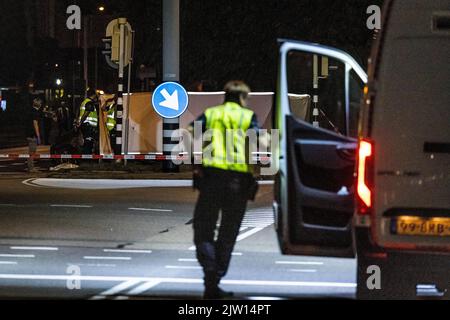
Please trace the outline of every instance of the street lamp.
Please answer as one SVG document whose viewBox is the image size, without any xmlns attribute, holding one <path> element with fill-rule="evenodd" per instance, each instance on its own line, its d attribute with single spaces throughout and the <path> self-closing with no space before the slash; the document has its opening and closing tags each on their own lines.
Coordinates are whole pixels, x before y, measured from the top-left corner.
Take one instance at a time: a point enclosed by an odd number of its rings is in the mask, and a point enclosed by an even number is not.
<svg viewBox="0 0 450 320">
<path fill-rule="evenodd" d="M 105 7 L 103 6 L 99 6 L 98 9 L 98 11 L 103 12 L 105 11 Z"/>
<path fill-rule="evenodd" d="M 57 86 L 61 86 L 62 84 L 62 79 L 56 79 L 56 84 Z"/>
</svg>

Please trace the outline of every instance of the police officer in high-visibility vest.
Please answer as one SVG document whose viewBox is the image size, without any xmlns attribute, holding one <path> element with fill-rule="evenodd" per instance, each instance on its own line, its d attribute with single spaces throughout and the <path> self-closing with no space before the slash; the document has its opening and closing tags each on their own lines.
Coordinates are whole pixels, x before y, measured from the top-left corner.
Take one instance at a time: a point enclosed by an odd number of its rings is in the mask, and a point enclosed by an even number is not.
<svg viewBox="0 0 450 320">
<path fill-rule="evenodd" d="M 78 120 L 77 127 L 81 129 L 83 136 L 84 142 L 82 150 L 82 154 L 89 155 L 96 154 L 98 150 L 99 132 L 98 127 L 99 115 L 99 98 L 97 92 L 93 89 L 89 89 L 87 93 L 87 97 L 82 103 L 80 107 L 80 111 Z"/>
<path fill-rule="evenodd" d="M 116 104 L 109 106 L 109 110 L 107 111 L 107 115 L 106 124 L 107 128 L 111 135 L 116 125 L 116 120 L 115 116 L 116 110 Z"/>
<path fill-rule="evenodd" d="M 194 182 L 200 193 L 194 214 L 194 240 L 197 252 L 197 259 L 203 268 L 205 289 L 204 299 L 218 299 L 232 297 L 234 293 L 223 291 L 219 286 L 221 279 L 227 274 L 232 254 L 249 199 L 254 199 L 257 189 L 257 183 L 253 176 L 252 168 L 248 161 L 246 136 L 249 129 L 259 130 L 258 123 L 255 113 L 249 109 L 245 108 L 250 89 L 243 81 L 230 81 L 225 88 L 226 95 L 224 105 L 208 108 L 196 121 L 200 122 L 204 132 L 211 132 L 212 136 L 211 145 L 204 146 L 202 164 L 194 170 Z M 220 210 L 221 212 L 221 221 L 217 239 L 214 238 Z M 229 134 L 231 129 L 235 131 L 231 138 Z"/>
</svg>

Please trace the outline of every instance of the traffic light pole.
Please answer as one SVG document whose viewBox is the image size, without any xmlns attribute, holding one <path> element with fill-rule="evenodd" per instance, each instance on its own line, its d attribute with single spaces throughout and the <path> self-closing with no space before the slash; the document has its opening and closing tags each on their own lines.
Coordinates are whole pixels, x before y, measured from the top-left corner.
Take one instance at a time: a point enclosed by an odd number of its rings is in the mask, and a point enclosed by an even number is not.
<svg viewBox="0 0 450 320">
<path fill-rule="evenodd" d="M 123 132 L 123 101 L 124 79 L 125 53 L 125 30 L 127 22 L 127 19 L 123 18 L 119 18 L 120 32 L 119 58 L 118 88 L 117 112 L 116 117 L 116 141 L 115 145 L 114 150 L 115 155 L 121 155 L 123 151 L 122 145 L 123 139 L 122 140 Z"/>
<path fill-rule="evenodd" d="M 179 0 L 164 0 L 163 3 L 163 82 L 180 82 L 180 4 Z M 180 121 L 177 117 L 176 119 L 163 119 L 163 151 L 164 155 L 171 155 L 174 148 L 178 145 L 178 141 L 171 141 L 172 132 L 179 129 L 180 125 Z M 163 172 L 179 172 L 179 166 L 176 166 L 172 161 L 163 161 Z"/>
</svg>

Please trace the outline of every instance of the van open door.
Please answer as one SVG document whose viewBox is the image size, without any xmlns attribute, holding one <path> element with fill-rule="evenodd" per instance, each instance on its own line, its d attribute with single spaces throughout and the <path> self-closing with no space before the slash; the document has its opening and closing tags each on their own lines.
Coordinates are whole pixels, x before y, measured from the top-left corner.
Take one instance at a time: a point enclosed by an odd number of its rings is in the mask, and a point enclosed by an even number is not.
<svg viewBox="0 0 450 320">
<path fill-rule="evenodd" d="M 345 257 L 354 257 L 354 249 L 352 235 L 352 219 L 354 208 L 354 172 L 357 142 L 357 121 L 367 75 L 351 56 L 337 49 L 303 42 L 282 41 L 280 48 L 280 59 L 275 116 L 275 128 L 280 130 L 280 149 L 275 153 L 278 169 L 275 187 L 275 197 L 274 206 L 277 233 L 283 254 Z"/>
</svg>

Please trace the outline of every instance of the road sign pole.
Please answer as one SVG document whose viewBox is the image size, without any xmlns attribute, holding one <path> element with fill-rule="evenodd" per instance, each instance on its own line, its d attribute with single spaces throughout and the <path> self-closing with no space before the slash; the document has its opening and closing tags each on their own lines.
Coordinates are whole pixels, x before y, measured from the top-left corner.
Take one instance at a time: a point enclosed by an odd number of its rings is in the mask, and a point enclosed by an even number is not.
<svg viewBox="0 0 450 320">
<path fill-rule="evenodd" d="M 123 135 L 123 101 L 124 79 L 125 53 L 125 30 L 127 22 L 127 18 L 119 18 L 120 34 L 119 57 L 119 65 L 118 88 L 117 113 L 116 118 L 116 142 L 114 152 L 117 155 L 121 155 L 123 151 L 122 147 Z"/>
<path fill-rule="evenodd" d="M 131 77 L 132 67 L 134 56 L 134 50 L 135 32 L 131 31 L 132 42 L 131 43 L 131 53 L 130 60 L 128 66 L 128 78 L 127 87 L 128 85 L 127 92 L 126 116 L 125 125 L 125 139 L 124 152 L 127 156 L 128 155 L 129 149 L 129 119 L 130 111 L 131 89 Z M 127 165 L 127 160 L 125 160 L 125 165 Z"/>
<path fill-rule="evenodd" d="M 180 79 L 179 71 L 180 67 L 180 5 L 179 0 L 164 0 L 163 3 L 163 81 L 166 82 L 170 81 L 179 83 Z M 173 119 L 163 119 L 163 151 L 164 155 L 171 155 L 174 147 L 178 145 L 177 141 L 171 141 L 171 138 L 173 131 L 178 130 L 180 126 L 179 118 Z M 165 161 L 163 164 L 163 172 L 178 172 L 180 168 L 171 161 Z"/>
</svg>

